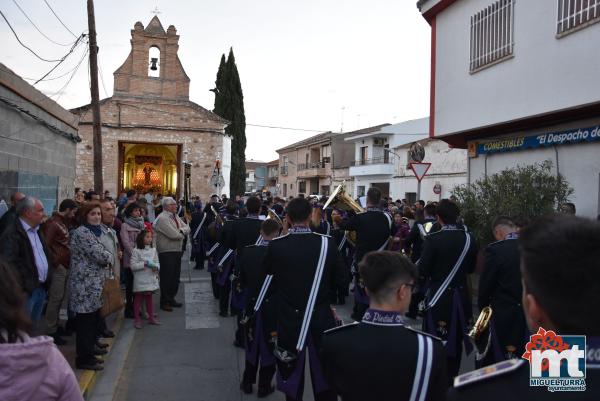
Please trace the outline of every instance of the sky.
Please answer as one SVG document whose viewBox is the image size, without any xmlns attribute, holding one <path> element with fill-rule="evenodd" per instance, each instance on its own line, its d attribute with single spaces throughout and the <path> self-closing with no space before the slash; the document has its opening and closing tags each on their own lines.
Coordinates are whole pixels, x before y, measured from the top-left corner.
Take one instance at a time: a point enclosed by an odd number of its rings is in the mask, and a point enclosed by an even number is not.
<svg viewBox="0 0 600 401">
<path fill-rule="evenodd" d="M 111 96 L 113 88 L 113 72 L 124 62 L 130 51 L 130 32 L 137 20 L 147 25 L 157 8 L 164 28 L 174 24 L 180 37 L 178 55 L 190 80 L 190 99 L 211 111 L 214 103 L 213 87 L 221 55 L 233 47 L 243 89 L 247 128 L 246 159 L 269 161 L 277 158 L 277 149 L 324 131 L 345 132 L 384 123 L 393 123 L 429 116 L 430 27 L 416 9 L 416 0 L 251 0 L 162 0 L 95 0 L 95 11 L 101 76 L 100 99 Z M 87 31 L 86 0 L 1 0 L 0 8 L 23 43 L 44 59 L 57 60 L 67 54 L 75 38 L 52 13 L 46 2 L 75 36 Z M 88 64 L 84 45 L 79 45 L 48 78 L 57 78 L 38 83 L 36 87 L 67 109 L 90 103 Z M 40 60 L 17 42 L 4 19 L 0 19 L 2 46 L 1 61 L 23 78 L 39 79 L 56 64 Z M 300 130 L 263 128 L 256 125 L 292 128 Z M 25 17 L 16 4 L 23 10 L 39 30 Z"/>
</svg>

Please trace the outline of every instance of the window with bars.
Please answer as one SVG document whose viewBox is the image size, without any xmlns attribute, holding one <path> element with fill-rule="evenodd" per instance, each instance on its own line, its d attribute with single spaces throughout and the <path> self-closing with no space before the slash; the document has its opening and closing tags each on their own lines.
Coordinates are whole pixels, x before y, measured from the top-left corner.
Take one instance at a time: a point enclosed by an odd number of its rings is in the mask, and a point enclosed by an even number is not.
<svg viewBox="0 0 600 401">
<path fill-rule="evenodd" d="M 480 11 L 471 17 L 470 44 L 470 72 L 472 73 L 506 58 L 512 56 L 514 47 L 514 14 L 515 0 L 499 0 Z"/>
<path fill-rule="evenodd" d="M 557 34 L 569 33 L 577 28 L 583 27 L 591 24 L 600 21 L 600 0 L 558 0 L 557 29 Z"/>
</svg>

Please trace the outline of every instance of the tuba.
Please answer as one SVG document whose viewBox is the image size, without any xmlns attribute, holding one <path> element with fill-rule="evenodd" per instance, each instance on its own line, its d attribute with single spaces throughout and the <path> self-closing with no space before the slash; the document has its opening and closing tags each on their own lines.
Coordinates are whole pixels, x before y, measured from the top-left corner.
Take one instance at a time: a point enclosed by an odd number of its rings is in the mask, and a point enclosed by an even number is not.
<svg viewBox="0 0 600 401">
<path fill-rule="evenodd" d="M 492 315 L 492 307 L 486 306 L 481 311 L 472 329 L 469 331 L 468 336 L 475 349 L 475 356 L 477 361 L 479 361 L 485 357 L 489 350 L 491 342 L 491 338 L 490 323 Z"/>
<path fill-rule="evenodd" d="M 365 211 L 364 208 L 347 194 L 345 188 L 345 181 L 343 181 L 334 191 L 327 201 L 323 207 L 325 209 L 330 206 L 343 210 L 348 211 L 352 211 L 356 213 L 360 213 Z M 356 232 L 352 231 L 353 232 L 347 232 L 347 237 L 350 242 L 354 245 L 356 244 Z"/>
<path fill-rule="evenodd" d="M 283 222 L 276 212 L 270 208 L 267 208 L 267 212 L 268 212 L 266 220 L 267 219 L 271 219 L 276 221 L 280 226 L 281 227 L 283 227 Z"/>
</svg>

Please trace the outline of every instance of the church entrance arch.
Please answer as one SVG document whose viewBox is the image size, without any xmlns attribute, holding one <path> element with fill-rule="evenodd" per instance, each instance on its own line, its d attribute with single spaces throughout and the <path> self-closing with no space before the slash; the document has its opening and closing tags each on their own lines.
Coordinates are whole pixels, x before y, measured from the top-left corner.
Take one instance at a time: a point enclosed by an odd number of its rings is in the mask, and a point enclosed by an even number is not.
<svg viewBox="0 0 600 401">
<path fill-rule="evenodd" d="M 179 198 L 180 192 L 181 162 L 182 144 L 151 143 L 145 142 L 119 142 L 119 193 L 133 188 L 142 194 L 152 189 L 156 195 L 160 193 L 164 195 L 171 194 Z"/>
</svg>

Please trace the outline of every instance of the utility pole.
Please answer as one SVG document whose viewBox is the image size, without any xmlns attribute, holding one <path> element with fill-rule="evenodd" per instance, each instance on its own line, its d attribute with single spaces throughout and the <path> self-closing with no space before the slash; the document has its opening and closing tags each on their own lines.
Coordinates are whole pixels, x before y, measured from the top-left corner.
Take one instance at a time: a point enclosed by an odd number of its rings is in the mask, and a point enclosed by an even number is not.
<svg viewBox="0 0 600 401">
<path fill-rule="evenodd" d="M 87 0 L 89 38 L 90 85 L 91 93 L 91 104 L 93 119 L 93 155 L 94 177 L 94 189 L 97 193 L 102 194 L 104 189 L 103 186 L 102 163 L 102 148 L 101 125 L 99 99 L 98 76 L 98 69 L 97 58 L 98 48 L 96 40 L 96 32 L 93 0 Z"/>
</svg>

